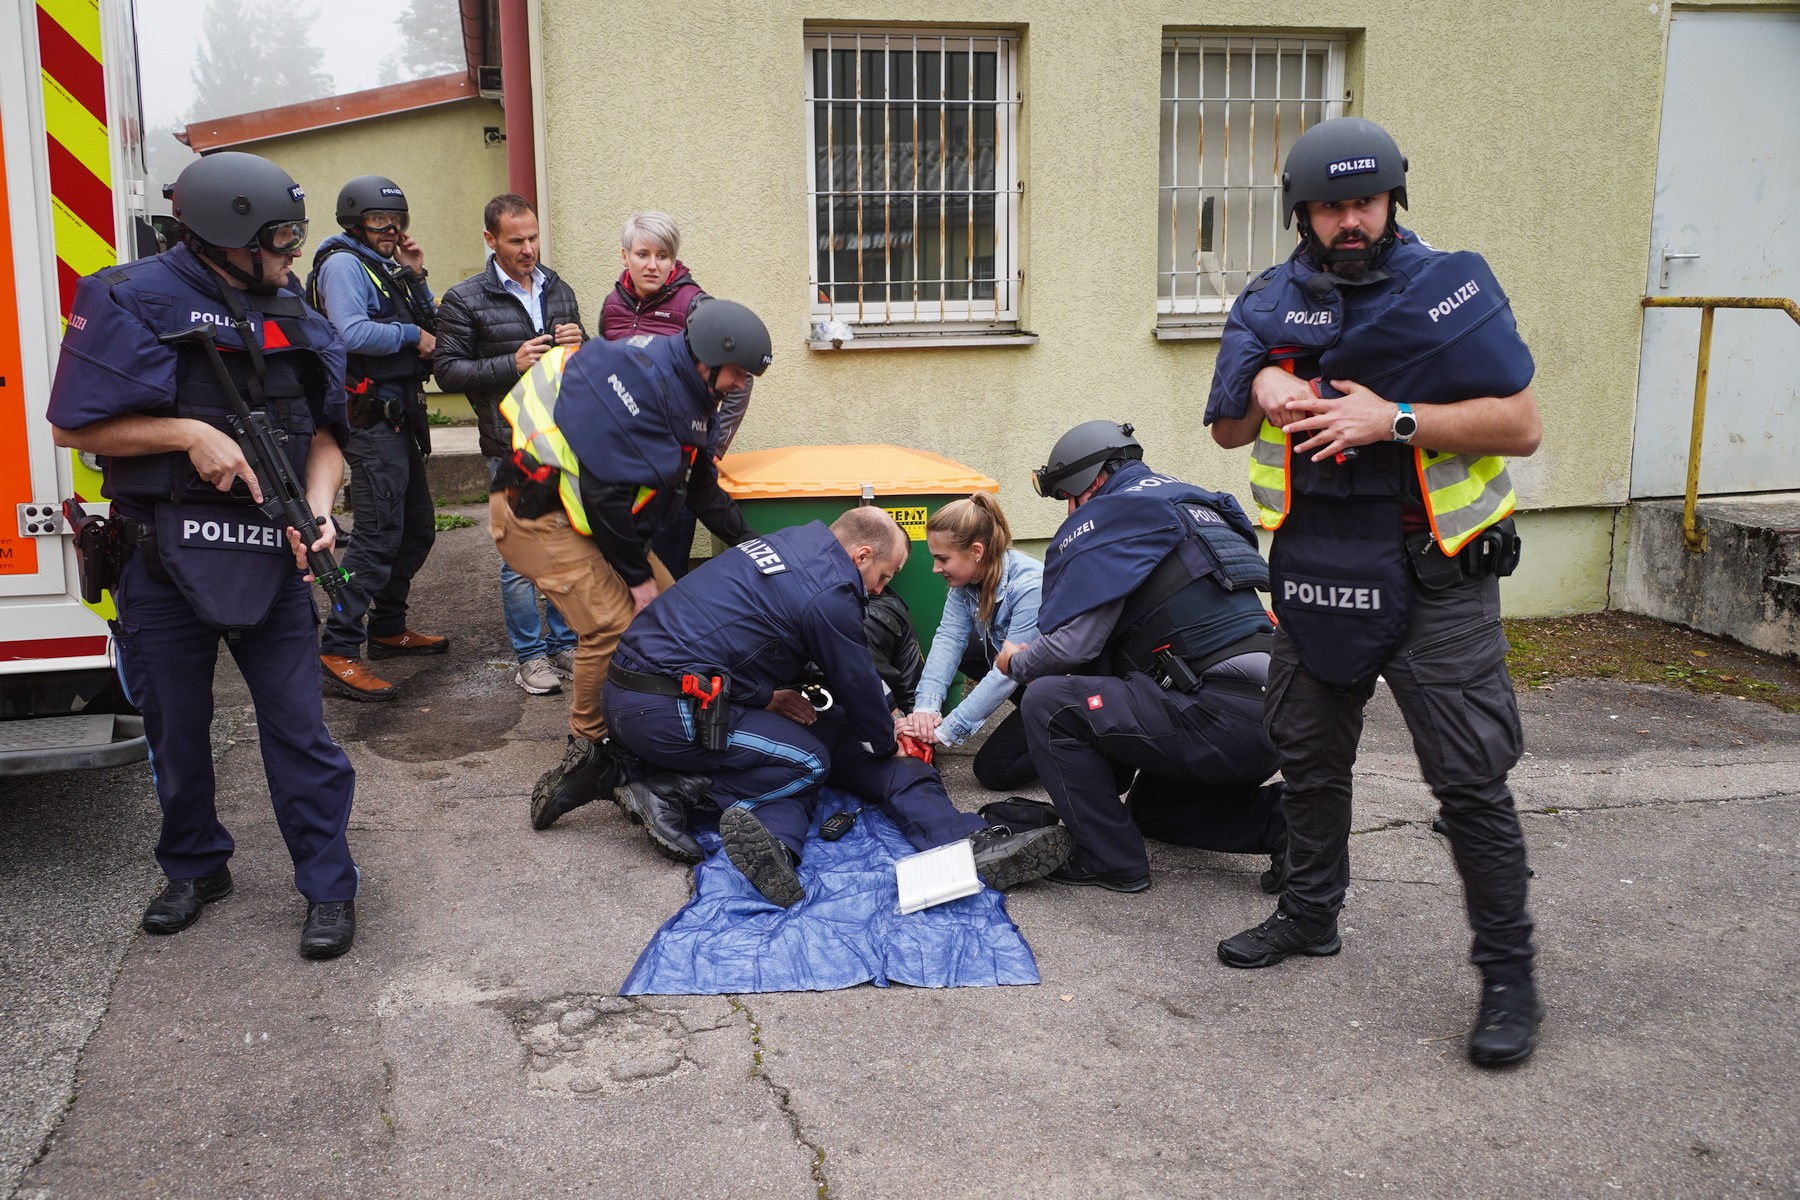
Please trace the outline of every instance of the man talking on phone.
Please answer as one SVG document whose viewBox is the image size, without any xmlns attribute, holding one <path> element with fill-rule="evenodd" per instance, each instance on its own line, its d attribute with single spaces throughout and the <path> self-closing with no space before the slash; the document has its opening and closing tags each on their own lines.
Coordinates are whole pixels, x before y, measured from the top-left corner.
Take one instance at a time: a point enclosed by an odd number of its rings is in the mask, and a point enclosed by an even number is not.
<svg viewBox="0 0 1800 1200">
<path fill-rule="evenodd" d="M 587 338 L 572 289 L 539 261 L 539 222 L 531 202 L 513 193 L 493 198 L 484 209 L 484 236 L 491 253 L 484 270 L 452 287 L 440 301 L 438 346 L 434 362 L 438 382 L 445 391 L 464 391 L 478 420 L 480 447 L 491 469 L 512 456 L 511 429 L 500 415 L 497 404 L 553 345 L 578 346 Z M 505 626 L 518 662 L 514 681 L 530 695 L 560 692 L 562 679 L 571 677 L 576 634 L 547 597 L 540 623 L 536 588 L 502 560 L 500 578 Z"/>
</svg>

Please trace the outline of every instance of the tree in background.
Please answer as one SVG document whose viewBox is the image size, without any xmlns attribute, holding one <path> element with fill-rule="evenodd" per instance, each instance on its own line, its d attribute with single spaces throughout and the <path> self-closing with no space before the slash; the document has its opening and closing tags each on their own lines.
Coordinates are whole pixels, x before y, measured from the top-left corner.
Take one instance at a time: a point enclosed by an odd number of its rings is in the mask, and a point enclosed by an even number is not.
<svg viewBox="0 0 1800 1200">
<path fill-rule="evenodd" d="M 410 81 L 465 71 L 466 65 L 460 19 L 460 6 L 456 0 L 405 0 L 398 23 L 401 39 L 395 51 L 384 58 L 379 69 L 378 82 L 384 85 Z"/>
<path fill-rule="evenodd" d="M 316 6 L 296 3 L 282 6 L 280 22 L 270 20 L 270 7 L 241 0 L 208 0 L 203 21 L 203 39 L 191 74 L 196 94 L 188 120 L 222 117 L 329 96 L 336 91 L 332 77 L 320 67 L 320 51 L 311 39 L 310 29 L 317 23 Z"/>
</svg>

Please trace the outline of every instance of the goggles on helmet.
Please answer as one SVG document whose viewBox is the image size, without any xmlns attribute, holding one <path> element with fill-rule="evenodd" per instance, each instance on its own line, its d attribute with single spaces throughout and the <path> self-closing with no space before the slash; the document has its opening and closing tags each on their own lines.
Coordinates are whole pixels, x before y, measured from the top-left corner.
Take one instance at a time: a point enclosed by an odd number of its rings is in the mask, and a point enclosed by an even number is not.
<svg viewBox="0 0 1800 1200">
<path fill-rule="evenodd" d="M 362 231 L 372 235 L 382 235 L 407 231 L 409 224 L 409 213 L 404 210 L 366 210 L 361 215 L 360 220 Z"/>
<path fill-rule="evenodd" d="M 294 220 L 270 222 L 264 225 L 257 231 L 255 242 L 259 247 L 268 252 L 281 255 L 297 255 L 307 239 L 309 223 L 306 219 Z"/>
<path fill-rule="evenodd" d="M 1042 497 L 1064 500 L 1076 499 L 1080 493 L 1068 491 L 1061 486 L 1063 481 L 1089 467 L 1115 460 L 1134 460 L 1142 458 L 1142 448 L 1133 445 L 1105 447 L 1067 464 L 1046 465 L 1031 471 L 1035 491 Z M 1130 426 L 1124 427 L 1129 437 Z"/>
</svg>

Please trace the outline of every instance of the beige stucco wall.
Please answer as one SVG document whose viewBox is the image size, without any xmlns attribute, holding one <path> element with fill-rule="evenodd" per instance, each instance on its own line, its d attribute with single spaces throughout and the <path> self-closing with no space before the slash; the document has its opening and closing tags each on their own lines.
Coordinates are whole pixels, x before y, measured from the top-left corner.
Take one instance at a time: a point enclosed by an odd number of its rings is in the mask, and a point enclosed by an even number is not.
<svg viewBox="0 0 1800 1200">
<path fill-rule="evenodd" d="M 547 204 L 559 269 L 593 308 L 617 271 L 616 226 L 632 209 L 658 206 L 682 220 L 685 258 L 707 290 L 752 304 L 773 329 L 777 356 L 736 445 L 743 450 L 795 442 L 896 442 L 942 452 L 993 475 L 1021 536 L 1047 537 L 1063 511 L 1031 494 L 1026 474 L 1067 426 L 1099 415 L 1135 421 L 1153 464 L 1244 496 L 1245 453 L 1219 451 L 1200 424 L 1216 343 L 1155 341 L 1159 61 L 1164 30 L 1318 30 L 1352 17 L 1348 111 L 1385 123 L 1411 158 L 1409 224 L 1434 245 L 1484 252 L 1507 288 L 1540 367 L 1535 385 L 1546 428 L 1542 450 L 1513 467 L 1523 509 L 1573 511 L 1538 540 L 1561 560 L 1527 609 L 1568 612 L 1567 596 L 1604 605 L 1614 506 L 1626 499 L 1667 19 L 1666 6 L 1638 0 L 1595 0 L 1560 6 L 1520 0 L 1469 6 L 1445 0 L 1368 0 L 1352 9 L 1286 0 L 1219 0 L 1206 6 L 1133 0 L 1097 5 L 1081 0 L 929 0 L 877 6 L 840 0 L 682 6 L 679 13 L 643 0 L 541 0 Z M 809 252 L 802 37 L 807 25 L 865 23 L 891 14 L 894 20 L 1021 29 L 1024 325 L 1042 338 L 1033 347 L 819 352 L 806 349 Z"/>
<path fill-rule="evenodd" d="M 487 255 L 482 237 L 482 209 L 492 196 L 506 189 L 505 147 L 483 145 L 483 126 L 504 126 L 502 110 L 496 102 L 470 99 L 426 109 L 234 147 L 268 157 L 286 169 L 306 191 L 312 233 L 300 271 L 309 270 L 311 253 L 336 230 L 334 202 L 342 185 L 357 174 L 383 174 L 395 179 L 407 194 L 412 221 L 410 231 L 424 249 L 433 290 L 438 293 L 481 268 Z"/>
</svg>

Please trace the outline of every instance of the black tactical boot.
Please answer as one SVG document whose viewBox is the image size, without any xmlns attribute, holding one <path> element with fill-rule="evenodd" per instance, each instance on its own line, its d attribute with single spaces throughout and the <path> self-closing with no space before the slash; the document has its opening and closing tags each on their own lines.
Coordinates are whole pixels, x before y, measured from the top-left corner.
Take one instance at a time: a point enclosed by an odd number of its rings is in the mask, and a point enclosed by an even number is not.
<svg viewBox="0 0 1800 1200">
<path fill-rule="evenodd" d="M 142 928 L 151 934 L 166 935 L 176 933 L 192 925 L 201 915 L 204 905 L 221 900 L 232 892 L 234 885 L 228 867 L 222 867 L 212 875 L 196 878 L 169 879 L 163 891 L 148 905 L 142 918 Z"/>
<path fill-rule="evenodd" d="M 303 929 L 299 948 L 302 956 L 311 959 L 329 959 L 342 955 L 350 949 L 354 939 L 356 923 L 354 900 L 310 903 Z"/>
<path fill-rule="evenodd" d="M 970 834 L 978 874 L 989 887 L 1002 892 L 1018 884 L 1038 880 L 1066 863 L 1072 848 L 1072 841 L 1067 828 L 1061 824 L 1015 833 L 1007 825 L 993 825 Z"/>
<path fill-rule="evenodd" d="M 707 777 L 678 775 L 663 773 L 617 787 L 613 793 L 615 800 L 633 822 L 642 825 L 656 849 L 666 857 L 687 864 L 697 864 L 705 858 L 704 851 L 688 830 L 688 811 L 705 796 L 711 780 Z"/>
<path fill-rule="evenodd" d="M 601 745 L 585 739 L 570 736 L 567 748 L 560 763 L 542 776 L 534 788 L 531 798 L 531 818 L 533 829 L 540 831 L 547 830 L 560 816 L 589 803 L 600 795 L 609 795 L 618 783 L 619 761 Z"/>
<path fill-rule="evenodd" d="M 1217 948 L 1218 957 L 1229 966 L 1248 969 L 1271 966 L 1292 955 L 1323 956 L 1336 955 L 1342 947 L 1335 920 L 1322 925 L 1296 918 L 1280 908 L 1260 925 L 1220 942 Z"/>
<path fill-rule="evenodd" d="M 726 857 L 767 900 L 783 908 L 791 907 L 805 897 L 795 869 L 796 862 L 790 850 L 767 829 L 750 808 L 735 805 L 725 810 L 720 819 L 720 832 Z"/>
<path fill-rule="evenodd" d="M 1490 1067 L 1518 1063 L 1530 1057 L 1537 1043 L 1539 1026 L 1547 1011 L 1529 978 L 1522 981 L 1498 981 L 1491 979 L 1484 982 L 1479 1013 L 1468 1039 L 1468 1055 L 1475 1065 Z"/>
</svg>

